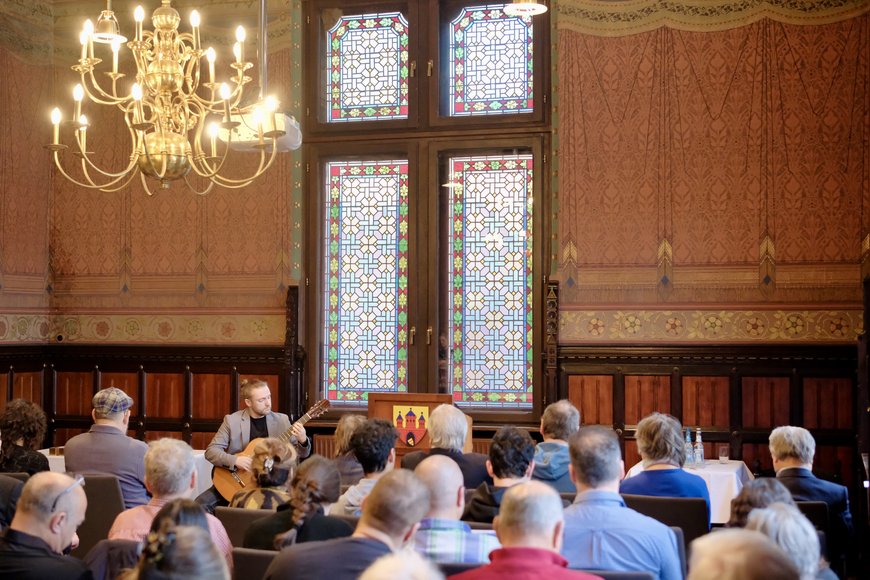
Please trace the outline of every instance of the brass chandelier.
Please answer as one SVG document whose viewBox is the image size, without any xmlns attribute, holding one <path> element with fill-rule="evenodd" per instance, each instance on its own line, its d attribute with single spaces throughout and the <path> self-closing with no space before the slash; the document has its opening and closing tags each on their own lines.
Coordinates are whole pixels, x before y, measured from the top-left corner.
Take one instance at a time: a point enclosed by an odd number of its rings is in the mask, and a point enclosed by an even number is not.
<svg viewBox="0 0 870 580">
<path fill-rule="evenodd" d="M 191 32 L 179 32 L 180 15 L 166 0 L 152 14 L 153 31 L 143 30 L 144 10 L 138 5 L 134 11 L 135 37 L 129 42 L 120 32 L 109 0 L 95 27 L 89 19 L 80 34 L 81 56 L 72 70 L 81 74 L 81 81 L 73 90 L 73 115 L 63 123 L 60 108 L 52 110 L 53 138 L 49 148 L 59 171 L 69 180 L 83 187 L 105 191 L 116 191 L 128 185 L 138 174 L 148 195 L 152 194 L 147 178 L 156 180 L 164 190 L 174 181 L 183 179 L 189 188 L 199 194 L 208 193 L 215 184 L 228 188 L 243 188 L 264 173 L 274 162 L 278 148 L 277 140 L 285 135 L 284 115 L 277 116 L 278 100 L 262 95 L 265 78 L 261 78 L 261 91 L 255 104 L 242 105 L 249 100 L 244 87 L 252 80 L 244 73 L 254 65 L 244 60 L 245 29 L 238 26 L 228 78 L 222 81 L 216 75 L 216 54 L 213 48 L 203 48 L 200 43 L 200 14 L 195 10 L 190 13 Z M 129 164 L 119 171 L 108 171 L 95 166 L 87 135 L 90 124 L 83 110 L 86 102 L 117 107 L 129 132 L 130 148 Z M 228 152 L 240 142 L 248 148 L 259 152 L 259 163 L 254 173 L 242 178 L 226 177 Z M 62 125 L 65 133 L 72 132 L 72 147 L 81 164 L 81 178 L 74 178 L 61 164 L 61 154 L 70 146 L 60 143 Z M 134 83 L 124 83 L 125 74 L 118 71 L 119 52 L 124 42 L 131 52 L 136 66 Z M 112 67 L 98 78 L 95 68 L 103 61 L 94 54 L 94 43 L 106 45 L 111 49 Z M 209 184 L 199 192 L 187 177 L 191 170 Z M 261 76 L 265 76 L 265 39 L 260 45 Z M 262 7 L 260 35 L 264 38 L 266 9 Z"/>
</svg>

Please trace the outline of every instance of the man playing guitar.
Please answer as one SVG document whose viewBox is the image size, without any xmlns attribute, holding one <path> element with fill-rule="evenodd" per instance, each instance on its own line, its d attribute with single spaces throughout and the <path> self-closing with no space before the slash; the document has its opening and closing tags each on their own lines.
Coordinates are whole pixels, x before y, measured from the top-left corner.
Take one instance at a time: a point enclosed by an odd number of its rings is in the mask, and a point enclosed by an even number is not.
<svg viewBox="0 0 870 580">
<path fill-rule="evenodd" d="M 253 439 L 265 437 L 278 437 L 289 430 L 292 435 L 290 441 L 294 446 L 300 459 L 306 457 L 311 453 L 311 443 L 302 424 L 298 423 L 291 426 L 289 418 L 286 414 L 273 412 L 271 408 L 271 394 L 268 384 L 260 380 L 244 380 L 241 385 L 241 392 L 246 408 L 224 417 L 223 422 L 205 452 L 205 458 L 217 467 L 250 471 L 252 460 L 251 456 L 234 455 L 244 450 Z M 215 507 L 229 505 L 213 485 L 197 497 L 197 501 L 208 511 L 213 513 Z"/>
</svg>

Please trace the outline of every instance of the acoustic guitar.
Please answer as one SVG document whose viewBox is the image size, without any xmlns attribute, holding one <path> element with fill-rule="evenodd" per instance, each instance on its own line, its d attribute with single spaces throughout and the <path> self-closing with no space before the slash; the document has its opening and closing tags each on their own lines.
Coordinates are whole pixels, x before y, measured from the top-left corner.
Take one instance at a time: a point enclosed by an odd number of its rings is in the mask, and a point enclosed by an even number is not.
<svg viewBox="0 0 870 580">
<path fill-rule="evenodd" d="M 213 474 L 213 484 L 223 498 L 230 502 L 237 491 L 257 487 L 252 471 L 231 469 L 215 466 Z M 324 399 L 319 401 L 301 417 L 286 431 L 277 438 L 288 443 L 292 436 L 291 432 L 294 425 L 302 425 L 326 412 L 329 407 L 329 401 Z M 256 444 L 263 438 L 258 438 L 249 442 L 246 448 L 235 456 L 242 456 L 253 457 Z"/>
</svg>

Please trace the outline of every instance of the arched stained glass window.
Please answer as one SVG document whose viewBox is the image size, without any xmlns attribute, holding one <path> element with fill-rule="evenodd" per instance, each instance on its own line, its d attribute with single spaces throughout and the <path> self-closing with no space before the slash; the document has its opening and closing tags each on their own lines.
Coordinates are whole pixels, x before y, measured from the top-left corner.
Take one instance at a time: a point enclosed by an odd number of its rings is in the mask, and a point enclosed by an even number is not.
<svg viewBox="0 0 870 580">
<path fill-rule="evenodd" d="M 532 247 L 533 155 L 525 154 L 504 156 L 449 157 L 448 214 L 450 233 L 446 262 L 448 266 L 447 287 L 447 385 L 457 403 L 478 407 L 525 409 L 532 407 L 532 344 L 533 290 Z"/>
<path fill-rule="evenodd" d="M 367 392 L 407 392 L 408 192 L 408 160 L 387 161 L 334 161 L 326 164 L 325 250 L 324 254 L 325 290 L 323 373 L 327 399 L 345 404 L 366 405 Z"/>
<path fill-rule="evenodd" d="M 403 13 L 390 13 L 343 16 L 327 31 L 327 121 L 331 123 L 394 119 L 406 119 L 408 115 L 408 92 L 409 40 L 408 23 Z"/>
<path fill-rule="evenodd" d="M 526 113 L 534 111 L 533 78 L 533 27 L 531 17 L 509 16 L 503 12 L 504 4 L 467 7 L 462 9 L 459 14 L 449 25 L 449 50 L 450 66 L 448 99 L 450 116 L 492 115 Z"/>
</svg>

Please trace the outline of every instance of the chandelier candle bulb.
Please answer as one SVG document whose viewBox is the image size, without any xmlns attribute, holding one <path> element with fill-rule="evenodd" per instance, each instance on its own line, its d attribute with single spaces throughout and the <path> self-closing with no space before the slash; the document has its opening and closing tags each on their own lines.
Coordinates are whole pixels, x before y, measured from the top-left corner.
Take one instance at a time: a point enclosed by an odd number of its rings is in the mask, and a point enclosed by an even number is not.
<svg viewBox="0 0 870 580">
<path fill-rule="evenodd" d="M 59 145 L 59 125 L 61 118 L 61 112 L 59 108 L 55 107 L 51 112 L 51 120 L 53 127 L 53 140 L 52 145 Z"/>
<path fill-rule="evenodd" d="M 140 4 L 135 9 L 134 13 L 135 27 L 135 41 L 142 41 L 142 35 L 144 16 L 144 10 Z"/>
<path fill-rule="evenodd" d="M 84 30 L 80 34 L 79 39 L 80 37 L 80 42 L 82 47 L 81 50 L 81 54 L 80 61 L 83 63 L 87 58 L 87 35 Z"/>
<path fill-rule="evenodd" d="M 217 154 L 216 141 L 219 130 L 217 123 L 213 122 L 208 125 L 208 132 L 210 139 L 211 158 L 216 158 Z"/>
<path fill-rule="evenodd" d="M 120 40 L 114 39 L 111 43 L 111 48 L 113 56 L 113 60 L 112 73 L 117 75 L 118 69 L 118 59 L 120 47 Z"/>
<path fill-rule="evenodd" d="M 241 43 L 237 42 L 233 44 L 233 52 L 235 59 L 235 63 L 241 64 L 242 60 L 242 47 Z"/>
<path fill-rule="evenodd" d="M 87 41 L 88 49 L 88 56 L 91 60 L 94 58 L 93 39 L 93 35 L 94 29 L 92 21 L 90 19 L 86 19 L 83 30 Z"/>
<path fill-rule="evenodd" d="M 190 15 L 190 23 L 192 28 L 193 46 L 193 50 L 198 50 L 200 46 L 199 29 L 201 20 L 199 12 L 197 10 L 193 10 Z"/>
<path fill-rule="evenodd" d="M 81 84 L 77 84 L 73 90 L 73 96 L 75 103 L 73 121 L 78 121 L 81 115 L 81 105 L 84 95 L 84 90 Z"/>
<path fill-rule="evenodd" d="M 236 28 L 235 35 L 239 47 L 239 51 L 237 55 L 237 63 L 243 63 L 243 45 L 245 41 L 246 37 L 246 32 L 243 26 L 240 25 Z"/>
<path fill-rule="evenodd" d="M 222 83 L 219 92 L 220 98 L 224 101 L 225 105 L 225 122 L 230 124 L 230 105 L 229 101 L 231 94 L 229 87 L 226 83 Z"/>
<path fill-rule="evenodd" d="M 80 146 L 82 155 L 85 155 L 87 151 L 86 141 L 88 122 L 86 115 L 81 115 L 78 120 L 79 121 L 80 141 Z"/>
<path fill-rule="evenodd" d="M 214 84 L 214 80 L 216 53 L 213 47 L 209 47 L 206 51 L 206 57 L 209 64 L 209 83 L 213 85 Z"/>
<path fill-rule="evenodd" d="M 144 122 L 144 112 L 142 104 L 142 96 L 143 96 L 141 87 L 138 83 L 134 83 L 132 89 L 131 96 L 135 103 L 134 112 L 134 123 L 138 124 Z"/>
</svg>

